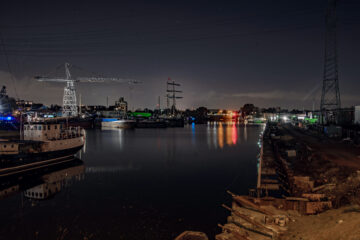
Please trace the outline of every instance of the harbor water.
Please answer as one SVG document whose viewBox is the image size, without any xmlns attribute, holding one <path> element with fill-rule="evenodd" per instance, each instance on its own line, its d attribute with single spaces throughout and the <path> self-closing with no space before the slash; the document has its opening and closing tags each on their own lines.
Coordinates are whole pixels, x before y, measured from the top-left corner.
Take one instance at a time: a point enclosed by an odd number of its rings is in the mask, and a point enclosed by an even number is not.
<svg viewBox="0 0 360 240">
<path fill-rule="evenodd" d="M 87 130 L 86 135 L 86 143 L 83 149 L 78 155 L 82 162 L 74 166 L 66 166 L 55 175 L 50 173 L 45 177 L 31 176 L 33 185 L 23 185 L 11 194 L 2 194 L 0 202 L 1 219 L 0 224 L 0 239 L 144 239 L 172 239 L 184 230 L 204 231 L 212 240 L 214 235 L 220 231 L 216 224 L 226 222 L 227 211 L 221 207 L 222 203 L 230 204 L 230 196 L 226 195 L 226 189 L 238 194 L 247 194 L 250 188 L 256 188 L 257 170 L 257 156 L 259 152 L 258 142 L 264 125 L 242 127 L 234 123 L 210 123 L 203 125 L 187 125 L 183 128 L 145 129 Z M 36 195 L 27 189 L 39 189 L 38 185 L 46 181 L 53 185 L 45 185 L 56 189 L 47 197 L 36 199 Z M 68 167 L 71 171 L 65 172 Z"/>
</svg>

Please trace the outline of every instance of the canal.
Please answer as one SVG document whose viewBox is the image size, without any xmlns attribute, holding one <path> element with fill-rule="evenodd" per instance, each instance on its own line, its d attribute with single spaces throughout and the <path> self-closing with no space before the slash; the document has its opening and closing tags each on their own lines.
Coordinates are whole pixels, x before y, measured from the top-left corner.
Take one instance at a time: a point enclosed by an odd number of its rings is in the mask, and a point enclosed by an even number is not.
<svg viewBox="0 0 360 240">
<path fill-rule="evenodd" d="M 214 235 L 220 231 L 216 224 L 226 222 L 227 211 L 221 207 L 222 203 L 231 203 L 226 190 L 241 194 L 248 194 L 248 189 L 256 187 L 258 145 L 259 137 L 265 126 L 241 126 L 232 123 L 228 124 L 188 125 L 183 128 L 116 130 L 88 130 L 86 144 L 78 157 L 84 162 L 58 171 L 58 175 L 48 174 L 46 178 L 49 184 L 43 184 L 44 176 L 37 186 L 38 179 L 33 179 L 34 184 L 27 187 L 22 185 L 18 190 L 8 196 L 1 196 L 0 205 L 1 216 L 0 239 L 168 239 L 172 239 L 185 230 L 204 231 L 212 240 Z M 42 187 L 47 188 L 57 189 L 38 201 L 32 191 Z"/>
</svg>

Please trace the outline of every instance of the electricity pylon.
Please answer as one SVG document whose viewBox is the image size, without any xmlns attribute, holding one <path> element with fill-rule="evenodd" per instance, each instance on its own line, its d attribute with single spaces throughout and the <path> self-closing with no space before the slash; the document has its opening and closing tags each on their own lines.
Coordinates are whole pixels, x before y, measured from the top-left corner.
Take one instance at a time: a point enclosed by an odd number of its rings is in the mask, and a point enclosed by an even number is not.
<svg viewBox="0 0 360 240">
<path fill-rule="evenodd" d="M 338 67 L 337 44 L 337 35 L 336 30 L 337 26 L 336 7 L 336 0 L 328 0 L 328 4 L 326 16 L 326 24 L 325 47 L 324 67 L 323 80 L 323 84 L 322 91 L 320 108 L 321 112 L 321 120 L 320 118 L 322 124 L 332 123 L 336 123 L 338 119 L 340 111 L 341 106 L 339 86 L 338 73 Z"/>
</svg>

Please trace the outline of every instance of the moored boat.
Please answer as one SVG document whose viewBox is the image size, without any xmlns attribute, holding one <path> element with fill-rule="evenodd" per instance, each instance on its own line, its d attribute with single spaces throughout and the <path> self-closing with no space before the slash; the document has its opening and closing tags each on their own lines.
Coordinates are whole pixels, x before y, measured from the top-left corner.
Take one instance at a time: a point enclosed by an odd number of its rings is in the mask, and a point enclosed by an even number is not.
<svg viewBox="0 0 360 240">
<path fill-rule="evenodd" d="M 85 141 L 85 135 L 81 127 L 67 127 L 63 124 L 49 121 L 44 121 L 42 122 L 33 122 L 25 123 L 23 127 L 23 135 L 21 140 L 0 139 L 0 176 L 10 175 L 15 172 L 25 171 L 41 167 L 41 166 L 58 162 L 65 161 L 72 158 L 83 146 Z"/>
<path fill-rule="evenodd" d="M 111 128 L 120 128 L 127 129 L 134 128 L 136 124 L 136 121 L 134 120 L 126 119 L 108 118 L 103 118 L 101 122 L 101 127 L 102 129 Z"/>
</svg>

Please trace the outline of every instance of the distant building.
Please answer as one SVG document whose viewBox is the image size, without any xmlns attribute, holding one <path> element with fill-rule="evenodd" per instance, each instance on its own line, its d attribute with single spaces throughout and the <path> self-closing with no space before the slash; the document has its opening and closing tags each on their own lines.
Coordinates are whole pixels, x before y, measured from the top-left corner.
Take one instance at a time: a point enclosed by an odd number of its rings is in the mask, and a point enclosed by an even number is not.
<svg viewBox="0 0 360 240">
<path fill-rule="evenodd" d="M 89 112 L 94 113 L 94 112 L 99 111 L 106 110 L 106 106 L 98 105 L 88 105 L 83 107 L 81 107 L 85 110 Z"/>
<path fill-rule="evenodd" d="M 14 98 L 8 97 L 8 96 L 6 92 L 6 88 L 4 85 L 0 91 L 0 114 L 2 115 L 11 114 L 16 108 L 16 103 Z"/>
<path fill-rule="evenodd" d="M 32 101 L 22 100 L 17 100 L 16 103 L 17 107 L 22 110 L 25 111 L 30 111 L 32 108 L 33 103 Z"/>
<path fill-rule="evenodd" d="M 120 97 L 118 101 L 115 101 L 115 106 L 114 110 L 116 111 L 120 111 L 121 112 L 126 113 L 128 109 L 128 105 L 127 101 L 125 101 L 123 97 Z"/>
<path fill-rule="evenodd" d="M 355 116 L 355 108 L 353 107 L 350 107 L 346 108 L 341 108 L 339 112 L 338 119 L 338 124 L 343 125 L 351 125 L 355 123 L 356 123 Z"/>
<path fill-rule="evenodd" d="M 355 124 L 360 124 L 360 106 L 355 106 L 355 122 L 354 120 Z"/>
</svg>

